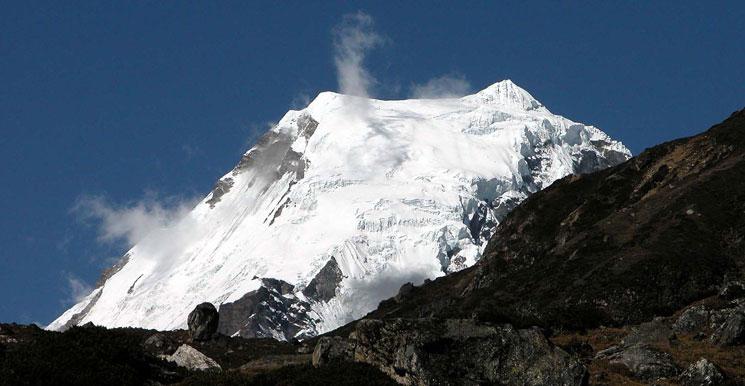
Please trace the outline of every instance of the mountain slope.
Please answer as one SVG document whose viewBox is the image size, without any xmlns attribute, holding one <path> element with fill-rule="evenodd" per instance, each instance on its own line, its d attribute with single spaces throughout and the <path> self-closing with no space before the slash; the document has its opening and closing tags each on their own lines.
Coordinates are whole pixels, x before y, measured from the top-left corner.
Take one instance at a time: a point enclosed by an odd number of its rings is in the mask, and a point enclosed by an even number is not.
<svg viewBox="0 0 745 386">
<path fill-rule="evenodd" d="M 618 166 L 587 175 L 566 177 L 527 199 L 502 222 L 485 249 L 484 256 L 475 266 L 412 290 L 404 297 L 384 302 L 369 318 L 411 317 L 474 317 L 485 322 L 509 322 L 521 326 L 537 325 L 547 328 L 581 330 L 603 326 L 620 326 L 648 321 L 657 316 L 668 316 L 691 303 L 715 294 L 728 283 L 745 280 L 745 110 L 741 110 L 701 135 L 661 144 Z"/>
<path fill-rule="evenodd" d="M 49 325 L 50 330 L 88 322 L 106 326 L 134 326 L 164 330 L 184 327 L 187 313 L 198 303 L 209 301 L 220 307 L 220 331 L 228 335 L 267 336 L 283 339 L 303 338 L 333 329 L 370 311 L 406 281 L 419 282 L 469 267 L 479 259 L 484 245 L 501 219 L 522 200 L 567 174 L 590 172 L 622 162 L 630 156 L 629 150 L 599 130 L 553 114 L 527 92 L 507 80 L 460 99 L 381 101 L 322 92 L 306 109 L 288 112 L 240 161 L 234 169 L 219 180 L 212 192 L 173 228 L 155 232 L 132 248 L 116 266 L 106 272 L 96 290 Z"/>
</svg>

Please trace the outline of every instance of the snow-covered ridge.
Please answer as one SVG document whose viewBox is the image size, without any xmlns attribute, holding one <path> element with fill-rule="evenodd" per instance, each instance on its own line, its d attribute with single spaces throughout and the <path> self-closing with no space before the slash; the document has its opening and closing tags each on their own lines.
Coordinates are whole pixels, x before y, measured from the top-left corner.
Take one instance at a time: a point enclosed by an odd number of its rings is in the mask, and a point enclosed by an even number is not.
<svg viewBox="0 0 745 386">
<path fill-rule="evenodd" d="M 166 235 L 174 242 L 167 248 L 153 241 L 165 235 L 152 235 L 131 249 L 122 263 L 110 271 L 102 285 L 48 326 L 53 330 L 90 321 L 105 326 L 136 326 L 158 329 L 184 328 L 187 315 L 196 304 L 209 300 L 221 309 L 221 332 L 249 336 L 272 336 L 280 339 L 303 338 L 327 331 L 366 313 L 408 281 L 418 283 L 474 264 L 499 221 L 524 198 L 568 174 L 594 171 L 629 159 L 630 151 L 595 127 L 583 125 L 554 114 L 513 82 L 504 80 L 468 97 L 448 99 L 384 101 L 323 92 L 306 109 L 288 112 L 216 185 L 214 190 Z"/>
</svg>

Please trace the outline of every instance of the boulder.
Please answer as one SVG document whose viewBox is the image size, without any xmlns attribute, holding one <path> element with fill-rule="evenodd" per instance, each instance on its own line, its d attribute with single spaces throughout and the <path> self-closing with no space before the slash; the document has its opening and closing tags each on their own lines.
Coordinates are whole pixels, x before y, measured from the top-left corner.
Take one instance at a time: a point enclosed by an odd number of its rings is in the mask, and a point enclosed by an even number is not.
<svg viewBox="0 0 745 386">
<path fill-rule="evenodd" d="M 733 311 L 719 327 L 715 331 L 710 339 L 713 344 L 720 346 L 731 346 L 745 343 L 745 311 L 741 308 Z"/>
<path fill-rule="evenodd" d="M 171 353 L 175 351 L 176 347 L 176 342 L 172 339 L 161 333 L 155 333 L 149 337 L 143 342 L 143 346 L 150 351 L 158 354 L 162 354 Z"/>
<path fill-rule="evenodd" d="M 719 297 L 725 300 L 730 301 L 739 298 L 745 297 L 745 283 L 738 281 L 730 281 L 723 285 L 719 293 Z"/>
<path fill-rule="evenodd" d="M 353 350 L 353 359 L 376 367 L 400 383 L 411 385 L 426 385 L 449 384 L 456 378 L 463 385 L 496 384 L 545 385 L 580 385 L 586 381 L 587 371 L 580 360 L 552 344 L 539 329 L 516 329 L 509 325 L 496 326 L 479 324 L 472 319 L 396 319 L 392 320 L 362 320 L 357 323 L 344 349 L 334 351 L 345 353 Z M 332 353 L 333 348 L 318 351 Z"/>
<path fill-rule="evenodd" d="M 724 381 L 724 376 L 717 366 L 712 363 L 705 358 L 701 358 L 700 360 L 690 366 L 681 376 L 681 384 L 685 386 L 713 386 L 722 384 Z"/>
<path fill-rule="evenodd" d="M 192 370 L 216 370 L 220 371 L 221 369 L 220 365 L 212 359 L 208 357 L 189 345 L 184 344 L 179 347 L 173 355 L 167 356 L 164 359 L 174 363 L 179 366 Z"/>
<path fill-rule="evenodd" d="M 195 308 L 188 316 L 188 323 L 189 333 L 192 340 L 197 341 L 209 340 L 216 333 L 219 322 L 219 315 L 217 310 L 213 304 L 205 302 L 198 305 Z"/>
<path fill-rule="evenodd" d="M 621 347 L 615 346 L 597 353 L 596 359 L 607 359 L 611 364 L 624 366 L 636 377 L 647 381 L 651 381 L 663 378 L 675 376 L 680 372 L 678 368 L 675 364 L 671 355 L 657 350 L 642 344 L 639 344 L 627 347 Z"/>
<path fill-rule="evenodd" d="M 627 347 L 639 344 L 668 343 L 671 340 L 675 339 L 675 335 L 672 330 L 664 320 L 659 318 L 649 322 L 644 323 L 632 328 L 631 332 L 622 340 L 622 345 Z"/>
<path fill-rule="evenodd" d="M 698 305 L 686 309 L 678 318 L 673 325 L 673 330 L 677 333 L 691 334 L 700 332 L 708 326 L 710 318 L 710 312 L 702 305 Z"/>
</svg>

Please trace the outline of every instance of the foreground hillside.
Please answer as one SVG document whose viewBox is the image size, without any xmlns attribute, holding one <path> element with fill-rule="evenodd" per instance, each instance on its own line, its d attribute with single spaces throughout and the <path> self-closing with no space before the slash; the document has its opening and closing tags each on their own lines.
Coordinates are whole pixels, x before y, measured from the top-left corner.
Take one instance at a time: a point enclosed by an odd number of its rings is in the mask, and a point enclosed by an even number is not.
<svg viewBox="0 0 745 386">
<path fill-rule="evenodd" d="M 324 384 L 347 385 L 396 385 L 393 381 L 374 367 L 363 364 L 348 364 L 338 367 L 313 368 L 307 346 L 266 339 L 248 339 L 219 336 L 206 341 L 192 341 L 184 330 L 162 332 L 140 329 L 108 329 L 90 325 L 72 328 L 63 333 L 44 331 L 35 326 L 23 326 L 12 324 L 0 324 L 0 385 L 154 385 L 161 384 L 194 385 L 214 384 L 221 385 L 319 385 Z M 205 371 L 180 367 L 162 357 L 173 353 L 186 343 L 213 359 L 225 371 L 214 369 Z"/>
</svg>

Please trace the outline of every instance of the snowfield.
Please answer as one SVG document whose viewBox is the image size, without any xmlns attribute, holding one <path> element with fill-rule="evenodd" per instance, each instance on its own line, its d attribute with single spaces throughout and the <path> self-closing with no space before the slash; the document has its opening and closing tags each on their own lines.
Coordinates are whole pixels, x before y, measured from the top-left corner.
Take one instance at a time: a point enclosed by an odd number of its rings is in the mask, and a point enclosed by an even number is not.
<svg viewBox="0 0 745 386">
<path fill-rule="evenodd" d="M 235 302 L 264 285 L 262 279 L 271 278 L 291 284 L 286 291 L 270 291 L 272 300 L 256 303 L 262 312 L 246 314 L 241 335 L 274 337 L 280 339 L 303 338 L 328 331 L 372 311 L 381 300 L 393 296 L 405 282 L 419 283 L 473 265 L 499 221 L 524 198 L 568 174 L 590 172 L 625 161 L 631 155 L 628 149 L 595 127 L 583 125 L 553 114 L 525 91 L 506 79 L 468 97 L 449 99 L 383 101 L 323 92 L 306 109 L 288 112 L 241 160 L 187 216 L 171 228 L 156 231 L 132 248 L 99 288 L 48 326 L 57 330 L 88 322 L 109 327 L 132 326 L 164 330 L 185 328 L 188 313 L 199 303 L 208 301 L 218 305 Z M 306 288 L 318 274 L 317 282 L 331 285 L 332 297 L 309 297 Z M 318 273 L 327 265 L 340 274 L 335 282 Z M 285 325 L 291 319 L 294 329 Z"/>
</svg>

